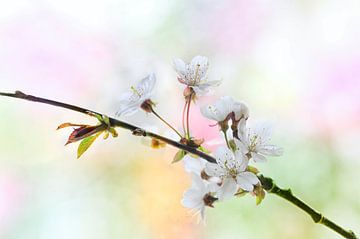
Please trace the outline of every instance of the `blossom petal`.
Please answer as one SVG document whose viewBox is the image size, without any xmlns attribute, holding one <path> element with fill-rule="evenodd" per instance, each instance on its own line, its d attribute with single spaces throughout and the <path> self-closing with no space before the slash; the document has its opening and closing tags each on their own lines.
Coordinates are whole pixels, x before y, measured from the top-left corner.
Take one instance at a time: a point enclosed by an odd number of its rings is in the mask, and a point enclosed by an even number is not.
<svg viewBox="0 0 360 239">
<path fill-rule="evenodd" d="M 270 156 L 281 156 L 283 153 L 283 148 L 275 146 L 276 145 L 261 145 L 261 146 L 257 148 L 258 152 L 265 155 Z"/>
<path fill-rule="evenodd" d="M 265 162 L 267 161 L 266 157 L 258 153 L 252 152 L 254 153 L 251 153 L 253 161 L 257 163 L 260 162 Z"/>
<path fill-rule="evenodd" d="M 246 167 L 247 168 L 249 160 L 247 158 L 245 154 L 244 154 L 240 151 L 236 151 L 235 153 L 236 163 L 236 167 L 237 171 L 241 171 L 239 172 L 245 171 Z"/>
<path fill-rule="evenodd" d="M 156 77 L 154 73 L 152 73 L 147 76 L 148 77 L 143 78 L 139 84 L 137 85 L 137 89 L 140 93 L 143 99 L 146 100 L 146 98 L 150 97 L 153 91 L 154 87 L 156 83 Z"/>
<path fill-rule="evenodd" d="M 236 145 L 236 151 L 238 151 L 245 155 L 249 152 L 248 146 L 246 141 L 242 140 L 239 140 L 235 138 L 234 140 Z"/>
<path fill-rule="evenodd" d="M 249 116 L 249 110 L 247 106 L 244 103 L 240 102 L 234 102 L 232 111 L 233 111 L 235 115 L 235 119 L 238 120 L 243 119 L 241 118 L 247 119 Z"/>
<path fill-rule="evenodd" d="M 195 56 L 192 60 L 190 64 L 197 76 L 200 80 L 204 80 L 202 79 L 205 78 L 209 66 L 209 62 L 207 57 L 203 56 Z"/>
<path fill-rule="evenodd" d="M 205 162 L 200 158 L 194 158 L 188 154 L 182 159 L 184 166 L 186 172 L 191 173 L 191 172 L 195 173 L 199 175 L 204 168 L 205 166 Z"/>
<path fill-rule="evenodd" d="M 204 202 L 203 202 L 201 197 L 198 197 L 198 192 L 192 188 L 184 193 L 183 198 L 181 202 L 181 203 L 184 207 L 191 208 L 196 208 L 201 207 Z"/>
<path fill-rule="evenodd" d="M 245 190 L 250 192 L 253 191 L 253 184 L 252 184 L 244 173 L 239 173 L 236 179 L 236 181 L 237 183 L 241 189 Z"/>
<path fill-rule="evenodd" d="M 205 167 L 205 173 L 210 176 L 217 177 L 221 177 L 226 174 L 226 173 L 225 169 L 221 167 L 217 164 L 211 163 L 207 163 Z"/>
<path fill-rule="evenodd" d="M 240 174 L 242 175 L 241 176 L 254 185 L 258 184 L 260 182 L 258 178 L 254 173 L 250 172 L 244 172 Z"/>
<path fill-rule="evenodd" d="M 226 147 L 219 147 L 215 152 L 215 158 L 220 167 L 225 168 L 231 168 L 235 166 L 235 164 L 234 155 L 232 151 Z"/>
<path fill-rule="evenodd" d="M 186 74 L 187 69 L 186 68 L 186 63 L 181 59 L 177 58 L 173 60 L 173 66 L 175 70 L 181 78 L 184 78 Z"/>
<path fill-rule="evenodd" d="M 218 191 L 217 194 L 219 200 L 225 200 L 230 198 L 234 195 L 237 190 L 238 187 L 234 179 L 230 178 L 225 178 L 221 187 Z"/>
</svg>

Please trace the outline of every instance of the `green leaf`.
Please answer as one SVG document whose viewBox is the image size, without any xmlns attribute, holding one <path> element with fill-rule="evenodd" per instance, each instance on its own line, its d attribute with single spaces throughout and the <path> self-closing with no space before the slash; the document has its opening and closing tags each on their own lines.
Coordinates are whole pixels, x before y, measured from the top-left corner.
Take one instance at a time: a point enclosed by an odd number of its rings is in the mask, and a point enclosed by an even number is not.
<svg viewBox="0 0 360 239">
<path fill-rule="evenodd" d="M 77 158 L 79 159 L 85 151 L 87 151 L 92 144 L 101 133 L 101 132 L 94 135 L 88 137 L 82 140 L 79 145 L 77 152 Z"/>
<path fill-rule="evenodd" d="M 183 159 L 183 158 L 186 154 L 187 153 L 183 150 L 179 150 L 174 157 L 172 163 L 174 163 L 178 162 Z"/>
<path fill-rule="evenodd" d="M 201 146 L 197 148 L 199 149 L 198 150 L 203 152 L 207 154 L 210 154 L 211 152 L 211 151 L 202 146 Z"/>
<path fill-rule="evenodd" d="M 258 195 L 256 197 L 256 205 L 259 205 L 265 197 L 265 192 L 261 187 L 261 190 L 259 190 Z"/>
</svg>

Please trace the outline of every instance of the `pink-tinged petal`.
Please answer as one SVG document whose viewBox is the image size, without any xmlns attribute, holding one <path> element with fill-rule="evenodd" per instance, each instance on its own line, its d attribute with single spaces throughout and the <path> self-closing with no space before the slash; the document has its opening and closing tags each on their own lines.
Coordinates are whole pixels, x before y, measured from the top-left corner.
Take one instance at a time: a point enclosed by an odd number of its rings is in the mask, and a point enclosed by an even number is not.
<svg viewBox="0 0 360 239">
<path fill-rule="evenodd" d="M 267 161 L 266 157 L 260 154 L 256 153 L 252 153 L 252 155 L 251 153 L 253 161 L 257 163 L 260 162 L 260 163 L 265 162 Z"/>
<path fill-rule="evenodd" d="M 225 178 L 223 182 L 222 187 L 218 190 L 217 195 L 220 201 L 221 200 L 225 200 L 231 198 L 236 192 L 238 188 L 238 186 L 234 179 L 230 178 Z"/>
<path fill-rule="evenodd" d="M 270 156 L 281 156 L 283 153 L 283 148 L 275 146 L 276 145 L 261 145 L 261 146 L 257 148 L 258 152 L 265 155 Z"/>
<path fill-rule="evenodd" d="M 254 188 L 252 183 L 250 182 L 246 176 L 241 173 L 237 176 L 236 181 L 240 188 L 242 189 L 250 192 L 253 191 Z"/>
</svg>

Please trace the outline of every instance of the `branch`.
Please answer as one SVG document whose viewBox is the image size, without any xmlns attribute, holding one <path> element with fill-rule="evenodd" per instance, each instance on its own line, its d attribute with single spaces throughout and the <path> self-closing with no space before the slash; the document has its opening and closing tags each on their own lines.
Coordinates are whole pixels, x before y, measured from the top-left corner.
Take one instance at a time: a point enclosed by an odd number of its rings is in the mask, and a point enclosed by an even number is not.
<svg viewBox="0 0 360 239">
<path fill-rule="evenodd" d="M 260 175 L 259 178 L 263 187 L 268 193 L 272 193 L 290 202 L 307 213 L 311 217 L 315 223 L 319 223 L 333 230 L 341 235 L 346 238 L 351 239 L 357 239 L 355 233 L 350 230 L 346 230 L 332 221 L 325 217 L 320 213 L 315 210 L 298 198 L 292 194 L 291 189 L 282 189 L 277 186 L 271 178 Z"/>
<path fill-rule="evenodd" d="M 310 215 L 315 223 L 319 223 L 333 230 L 341 235 L 345 238 L 352 239 L 357 239 L 356 235 L 352 231 L 343 229 L 343 228 L 322 215 L 293 195 L 290 189 L 285 190 L 278 187 L 271 178 L 259 175 L 259 178 L 264 189 L 269 193 L 275 194 L 290 202 Z M 216 163 L 216 159 L 213 157 L 200 151 L 195 148 L 189 146 L 154 133 L 122 121 L 109 117 L 110 125 L 112 127 L 120 127 L 131 131 L 133 135 L 154 138 L 164 142 L 177 148 L 198 156 L 206 160 L 211 163 Z M 73 105 L 51 100 L 30 95 L 28 95 L 20 91 L 16 91 L 15 93 L 4 93 L 0 92 L 0 95 L 10 97 L 31 101 L 47 104 L 90 115 L 93 114 L 101 115 L 103 114 Z"/>
<path fill-rule="evenodd" d="M 216 163 L 216 159 L 207 154 L 204 153 L 194 148 L 154 133 L 128 123 L 109 117 L 110 125 L 112 127 L 118 127 L 129 130 L 131 131 L 133 135 L 154 138 L 173 146 L 179 149 L 181 149 L 187 152 L 198 156 L 206 160 L 211 163 Z M 69 104 L 56 101 L 34 96 L 32 95 L 28 95 L 20 91 L 16 91 L 15 93 L 6 93 L 0 92 L 0 95 L 10 97 L 31 101 L 36 102 L 42 103 L 59 107 L 67 109 L 89 115 L 89 114 L 93 114 L 102 115 L 102 114 L 94 111 Z"/>
</svg>

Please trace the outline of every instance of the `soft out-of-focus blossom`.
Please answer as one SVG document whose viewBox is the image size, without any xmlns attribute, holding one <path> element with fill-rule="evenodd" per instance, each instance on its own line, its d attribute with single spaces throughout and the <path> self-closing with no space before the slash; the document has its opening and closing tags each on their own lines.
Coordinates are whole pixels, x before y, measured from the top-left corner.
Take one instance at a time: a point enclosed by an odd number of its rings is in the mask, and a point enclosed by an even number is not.
<svg viewBox="0 0 360 239">
<path fill-rule="evenodd" d="M 260 124 L 258 124 L 253 128 L 245 128 L 239 129 L 240 134 L 239 135 L 239 140 L 235 140 L 236 145 L 238 150 L 245 154 L 249 159 L 252 158 L 256 162 L 266 162 L 266 156 L 281 156 L 283 153 L 283 149 L 275 145 L 269 143 L 271 134 L 271 130 L 269 126 L 263 123 Z"/>
<path fill-rule="evenodd" d="M 207 184 L 201 179 L 199 175 L 193 173 L 192 176 L 192 186 L 184 193 L 182 201 L 182 205 L 185 207 L 192 209 L 196 214 L 200 214 L 202 220 L 203 218 L 204 220 L 205 208 L 206 206 L 211 207 L 213 207 L 213 203 L 218 199 L 211 194 L 213 194 L 213 190 L 216 190 L 214 186 L 215 185 Z"/>
<path fill-rule="evenodd" d="M 207 105 L 202 107 L 201 110 L 202 115 L 208 119 L 216 121 L 220 129 L 225 133 L 229 127 L 228 123 L 230 119 L 232 122 L 231 128 L 233 132 L 234 137 L 238 138 L 238 126 L 240 125 L 242 129 L 246 125 L 246 121 L 249 116 L 249 109 L 244 103 L 235 101 L 234 99 L 228 96 L 223 96 L 212 104 Z"/>
<path fill-rule="evenodd" d="M 201 108 L 201 112 L 203 116 L 207 118 L 218 122 L 222 122 L 228 120 L 232 117 L 235 121 L 239 121 L 242 117 L 243 118 L 247 119 L 249 116 L 249 112 L 248 108 L 244 103 L 235 101 L 234 99 L 229 96 L 223 96 L 212 104 L 206 105 Z"/>
<path fill-rule="evenodd" d="M 190 63 L 185 63 L 182 59 L 176 58 L 173 62 L 174 68 L 178 75 L 179 82 L 186 85 L 194 90 L 195 94 L 199 96 L 207 93 L 214 87 L 219 85 L 222 81 L 208 81 L 207 76 L 207 71 L 209 66 L 209 62 L 207 57 L 201 56 L 195 56 Z"/>
<path fill-rule="evenodd" d="M 156 81 L 156 79 L 155 74 L 152 73 L 140 81 L 138 85 L 135 87 L 132 86 L 130 90 L 122 94 L 120 98 L 120 106 L 117 112 L 116 113 L 117 116 L 121 116 L 124 115 L 128 116 L 133 114 L 142 107 L 143 104 L 147 102 L 152 105 L 150 98 L 152 97 L 153 91 Z"/>
</svg>

